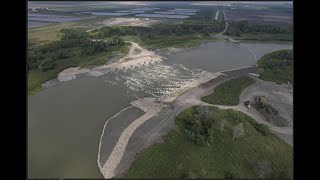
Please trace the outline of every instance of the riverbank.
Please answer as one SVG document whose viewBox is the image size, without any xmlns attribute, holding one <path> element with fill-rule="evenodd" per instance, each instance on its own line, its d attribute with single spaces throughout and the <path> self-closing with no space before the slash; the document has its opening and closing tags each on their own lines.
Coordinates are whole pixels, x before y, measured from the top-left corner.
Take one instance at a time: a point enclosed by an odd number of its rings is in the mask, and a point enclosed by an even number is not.
<svg viewBox="0 0 320 180">
<path fill-rule="evenodd" d="M 203 73 L 200 79 L 192 79 L 186 83 L 182 83 L 179 89 L 166 88 L 165 91 L 169 91 L 166 95 L 155 99 L 142 99 L 142 102 L 146 103 L 132 105 L 141 109 L 146 113 L 136 119 L 127 120 L 131 123 L 121 129 L 117 129 L 116 126 L 111 128 L 122 132 L 112 142 L 117 142 L 112 145 L 104 144 L 98 154 L 100 155 L 100 152 L 111 154 L 103 157 L 105 159 L 98 158 L 99 169 L 105 177 L 113 177 L 123 173 L 123 169 L 128 169 L 136 154 L 136 153 L 141 151 L 140 147 L 147 147 L 151 144 L 157 142 L 161 142 L 161 137 L 175 127 L 173 122 L 175 116 L 187 108 L 196 105 L 208 105 L 200 100 L 206 88 L 211 85 L 230 78 L 246 75 L 248 75 L 248 73 L 259 74 L 259 70 L 254 67 L 250 67 L 246 68 L 237 68 L 232 70 L 214 73 L 202 71 Z M 72 68 L 62 73 L 60 77 L 61 81 L 68 81 L 85 75 L 94 76 L 100 76 L 109 72 L 118 73 L 118 71 L 134 70 L 134 68 L 142 68 L 143 73 L 148 69 L 143 67 L 165 60 L 159 54 L 153 51 L 149 51 L 142 48 L 137 44 L 133 44 L 127 56 L 114 63 L 108 64 L 101 66 L 84 69 L 76 68 Z M 129 153 L 126 152 L 128 147 L 131 147 L 130 142 L 136 132 L 142 127 L 154 119 L 157 121 L 145 128 L 133 145 L 141 144 L 137 148 L 133 147 Z M 103 134 L 102 133 L 103 139 L 113 138 Z M 122 161 L 125 161 L 124 166 L 128 165 L 128 167 L 121 167 Z M 184 64 L 182 63 L 170 62 L 169 61 L 163 64 L 177 63 L 178 64 Z M 136 48 L 138 48 L 140 53 L 134 53 Z M 145 134 L 149 134 L 145 138 L 141 139 L 141 136 L 145 136 Z M 164 75 L 167 71 L 161 70 L 165 73 L 160 75 Z M 104 150 L 106 146 L 110 150 Z M 54 85 L 57 81 L 52 81 Z M 108 129 L 108 124 L 104 127 Z M 241 49 L 247 50 L 246 47 Z M 240 59 L 238 55 L 236 59 Z M 211 71 L 216 72 L 212 68 Z M 125 158 L 128 154 L 129 158 Z M 215 64 L 220 63 L 215 61 Z"/>
<path fill-rule="evenodd" d="M 270 42 L 274 41 L 285 42 L 291 42 L 292 44 L 293 40 L 292 35 L 285 35 L 287 36 L 282 35 L 267 33 L 263 33 L 259 32 L 261 33 L 242 33 L 241 36 L 229 36 L 235 40 L 240 41 L 245 41 L 243 40 L 251 41 L 249 40 L 254 41 Z"/>
<path fill-rule="evenodd" d="M 111 48 L 106 52 L 102 52 L 91 56 L 83 55 L 79 54 L 65 59 L 60 59 L 56 61 L 57 65 L 52 69 L 50 69 L 44 72 L 40 71 L 41 70 L 33 69 L 28 71 L 28 95 L 32 95 L 37 93 L 43 90 L 42 84 L 53 79 L 58 77 L 58 74 L 65 70 L 66 70 L 71 67 L 73 68 L 77 67 L 82 68 L 87 68 L 91 67 L 95 65 L 101 65 L 107 63 L 110 59 L 114 58 L 119 59 L 128 53 L 129 49 L 128 47 L 128 43 L 123 44 L 125 45 L 119 46 L 115 46 Z"/>
<path fill-rule="evenodd" d="M 239 63 L 240 61 L 234 60 L 235 56 L 223 53 L 222 48 L 227 48 L 226 51 L 231 50 L 235 47 L 240 47 L 238 53 L 243 54 L 241 47 L 248 48 L 248 51 L 255 56 L 255 60 L 265 53 L 264 51 L 268 52 L 272 49 L 268 48 L 267 49 L 268 43 L 265 45 L 257 42 L 245 41 L 238 43 L 233 46 L 231 42 L 225 43 L 221 40 L 213 42 L 202 42 L 199 46 L 188 48 L 177 48 L 173 47 L 152 51 L 147 50 L 138 45 L 138 48 L 142 48 L 142 53 L 133 54 L 133 51 L 137 46 L 132 46 L 129 50 L 128 48 L 126 55 L 122 59 L 127 59 L 121 63 L 118 63 L 120 58 L 113 58 L 113 62 L 109 61 L 101 67 L 101 65 L 95 65 L 81 66 L 81 68 L 77 69 L 73 66 L 72 68 L 63 70 L 56 74 L 62 74 L 61 78 L 67 80 L 82 77 L 87 75 L 96 77 L 112 71 L 116 73 L 120 70 L 125 71 L 129 69 L 133 71 L 134 67 L 140 68 L 143 66 L 147 66 L 150 61 L 150 64 L 159 62 L 168 58 L 169 65 L 171 62 L 178 64 L 188 65 L 190 64 L 193 69 L 193 59 L 196 58 L 200 61 L 195 68 L 197 68 L 213 72 L 220 71 L 229 68 L 218 64 L 223 64 L 222 59 L 228 58 L 234 67 L 241 67 L 243 63 Z M 37 82 L 30 81 L 33 79 L 42 79 L 50 76 L 43 76 L 43 73 L 34 72 L 28 75 L 28 87 Z M 55 79 L 44 82 L 35 92 L 35 93 L 53 86 L 59 84 L 59 80 Z M 279 46 L 277 41 L 275 44 L 270 44 L 274 50 L 285 48 L 286 44 L 290 44 L 292 43 L 279 44 Z M 207 64 L 213 61 L 207 57 L 216 56 L 215 61 L 218 66 L 209 64 Z M 88 73 L 79 73 L 83 69 L 89 69 Z M 256 64 L 252 60 L 248 59 L 248 66 L 250 60 L 250 65 Z M 54 78 L 56 78 L 60 75 L 52 76 L 51 70 L 47 72 Z M 205 53 L 200 57 L 195 57 L 200 53 Z M 208 51 L 208 48 L 214 48 L 214 51 Z M 183 54 L 186 54 L 187 58 L 182 58 Z M 137 61 L 134 60 L 140 57 L 142 57 Z M 76 69 L 76 71 L 71 71 L 71 69 Z M 144 54 L 145 50 L 148 53 Z M 129 45 L 129 42 L 125 43 Z M 66 71 L 70 73 L 64 73 Z"/>
<path fill-rule="evenodd" d="M 129 69 L 141 68 L 143 66 L 147 66 L 150 64 L 157 63 L 163 61 L 165 58 L 159 55 L 153 51 L 149 51 L 140 47 L 137 43 L 131 42 L 125 42 L 132 44 L 127 54 L 123 57 L 113 62 L 98 66 L 93 66 L 90 68 L 72 67 L 65 69 L 58 74 L 57 78 L 48 81 L 42 84 L 42 88 L 48 88 L 58 84 L 62 82 L 73 80 L 84 75 L 87 75 L 97 77 L 101 76 L 109 72 L 113 72 L 116 73 L 121 70 L 125 72 Z M 134 52 L 137 49 L 139 49 L 139 53 Z"/>
</svg>

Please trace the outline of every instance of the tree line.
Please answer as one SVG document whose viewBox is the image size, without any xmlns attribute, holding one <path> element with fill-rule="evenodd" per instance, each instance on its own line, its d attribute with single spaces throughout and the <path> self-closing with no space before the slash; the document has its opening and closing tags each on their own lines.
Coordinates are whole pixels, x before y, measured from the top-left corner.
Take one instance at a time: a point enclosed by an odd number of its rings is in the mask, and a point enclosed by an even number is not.
<svg viewBox="0 0 320 180">
<path fill-rule="evenodd" d="M 80 30 L 72 29 L 62 29 L 59 33 L 60 39 L 40 46 L 28 51 L 28 57 L 27 70 L 36 69 L 42 71 L 46 71 L 52 69 L 56 66 L 56 61 L 61 59 L 65 59 L 79 54 L 90 56 L 98 53 L 103 51 L 107 51 L 109 47 L 114 46 L 123 45 L 124 41 L 121 37 L 115 36 L 107 39 L 103 41 L 94 41 L 90 39 L 89 33 Z"/>
<path fill-rule="evenodd" d="M 223 25 L 218 25 L 219 23 L 209 19 L 200 21 L 199 20 L 189 21 L 185 21 L 181 24 L 156 24 L 150 27 L 129 26 L 111 27 L 105 27 L 92 31 L 91 38 L 103 38 L 115 36 L 124 36 L 128 35 L 139 36 L 149 38 L 153 38 L 158 35 L 174 35 L 178 36 L 191 34 L 196 33 L 201 33 L 205 34 L 222 31 L 224 27 Z"/>
<path fill-rule="evenodd" d="M 293 65 L 293 50 L 289 49 L 291 50 L 284 49 L 286 50 L 280 50 L 269 53 L 263 56 L 258 62 L 258 66 L 262 68 L 270 68 L 288 66 Z"/>
<path fill-rule="evenodd" d="M 247 22 L 249 21 L 240 21 L 238 22 L 234 22 L 230 23 L 228 28 L 226 32 L 225 33 L 226 35 L 241 36 L 241 33 L 260 32 L 269 33 L 291 33 L 293 32 L 293 28 L 292 26 L 284 27 L 272 25 L 253 24 Z"/>
<path fill-rule="evenodd" d="M 231 110 L 221 111 L 217 111 L 216 107 L 202 106 L 194 106 L 194 107 L 187 109 L 176 118 L 176 122 L 188 139 L 197 145 L 201 146 L 206 145 L 210 145 L 217 136 L 216 131 L 218 129 L 222 135 L 225 131 L 232 132 L 232 140 L 241 139 L 245 134 L 244 121 L 239 120 L 243 118 L 237 113 L 235 113 Z M 269 129 L 267 125 L 257 123 L 253 119 L 249 119 L 249 123 L 260 133 L 265 136 L 269 134 Z M 226 126 L 230 126 L 227 129 Z"/>
<path fill-rule="evenodd" d="M 258 60 L 257 64 L 259 68 L 263 68 L 264 72 L 261 74 L 260 78 L 267 81 L 271 81 L 278 82 L 282 83 L 293 82 L 293 51 L 292 49 L 289 49 L 285 50 L 280 50 L 276 51 L 266 54 Z"/>
</svg>

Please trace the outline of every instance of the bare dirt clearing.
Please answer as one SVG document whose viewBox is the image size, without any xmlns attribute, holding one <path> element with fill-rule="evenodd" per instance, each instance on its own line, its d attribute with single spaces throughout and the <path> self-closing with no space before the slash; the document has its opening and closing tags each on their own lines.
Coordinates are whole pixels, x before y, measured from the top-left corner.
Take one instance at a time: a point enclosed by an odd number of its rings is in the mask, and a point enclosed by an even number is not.
<svg viewBox="0 0 320 180">
<path fill-rule="evenodd" d="M 257 78 L 254 78 L 257 82 L 243 91 L 240 96 L 240 103 L 244 104 L 243 103 L 248 100 L 252 102 L 254 102 L 254 98 L 257 96 L 266 96 L 265 104 L 266 104 L 277 110 L 280 116 L 284 119 L 286 123 L 285 124 L 286 127 L 293 127 L 293 89 L 291 85 L 280 85 L 273 82 L 269 82 L 261 80 Z M 278 124 L 276 123 L 272 123 L 276 125 Z"/>
<path fill-rule="evenodd" d="M 158 62 L 163 61 L 164 58 L 157 54 L 153 51 L 149 51 L 140 47 L 137 43 L 131 42 L 132 45 L 127 55 L 126 56 L 111 64 L 109 64 L 97 67 L 93 69 L 93 71 L 98 72 L 108 70 L 114 71 L 117 70 L 123 70 L 125 71 L 130 68 L 130 69 L 134 69 L 135 67 L 139 67 L 143 65 L 147 65 Z M 140 53 L 135 53 L 133 52 L 137 49 Z"/>
<path fill-rule="evenodd" d="M 286 85 L 279 85 L 273 82 L 269 82 L 261 80 L 255 77 L 253 77 L 257 82 L 250 86 L 243 90 L 243 91 L 240 95 L 240 103 L 236 106 L 223 106 L 213 105 L 220 108 L 225 109 L 232 109 L 240 111 L 248 115 L 254 119 L 258 122 L 264 124 L 268 126 L 272 132 L 289 144 L 293 145 L 293 90 L 292 86 Z M 275 122 L 270 120 L 263 114 L 258 111 L 254 108 L 247 108 L 244 104 L 244 102 L 249 100 L 250 102 L 254 102 L 256 96 L 266 96 L 265 104 L 270 106 L 278 111 L 279 115 L 283 118 L 285 122 L 285 126 L 280 127 L 276 124 L 280 122 Z"/>
<path fill-rule="evenodd" d="M 112 18 L 105 20 L 101 23 L 107 26 L 141 26 L 148 27 L 159 22 L 159 20 L 157 20 L 146 18 Z"/>
</svg>

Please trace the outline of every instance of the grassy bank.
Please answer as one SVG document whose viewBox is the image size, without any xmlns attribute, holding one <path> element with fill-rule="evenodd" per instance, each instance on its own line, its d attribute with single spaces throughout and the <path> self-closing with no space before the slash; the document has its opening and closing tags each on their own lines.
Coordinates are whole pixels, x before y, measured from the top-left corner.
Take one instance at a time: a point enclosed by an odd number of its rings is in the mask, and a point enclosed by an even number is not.
<svg viewBox="0 0 320 180">
<path fill-rule="evenodd" d="M 279 50 L 264 55 L 264 56 L 259 59 L 257 63 L 258 67 L 263 68 L 264 72 L 261 74 L 260 78 L 267 81 L 280 82 L 280 83 L 293 82 L 293 50 Z"/>
<path fill-rule="evenodd" d="M 244 89 L 249 86 L 255 82 L 252 78 L 248 77 L 241 77 L 236 79 L 230 80 L 222 84 L 215 88 L 214 92 L 211 95 L 207 96 L 201 98 L 202 101 L 212 104 L 221 105 L 235 105 L 239 104 L 239 96 L 243 90 Z"/>
<path fill-rule="evenodd" d="M 165 142 L 162 144 L 156 144 L 149 148 L 143 151 L 133 163 L 130 168 L 127 175 L 128 178 L 229 178 L 256 178 L 260 177 L 271 178 L 293 178 L 293 151 L 292 147 L 255 122 L 252 118 L 240 112 L 232 110 L 224 110 L 214 107 L 210 107 L 208 112 L 214 115 L 208 119 L 211 123 L 206 135 L 211 137 L 209 143 L 202 146 L 196 145 L 186 134 L 186 128 L 191 121 L 194 121 L 194 125 L 199 124 L 205 127 L 207 123 L 198 119 L 199 113 L 196 112 L 196 107 L 185 110 L 175 120 L 180 130 L 172 130 L 169 134 L 164 137 Z M 238 123 L 243 123 L 244 133 L 241 137 L 233 140 L 233 129 Z M 220 128 L 221 123 L 225 120 L 225 125 L 222 131 Z M 198 128 L 193 127 L 195 134 Z"/>
<path fill-rule="evenodd" d="M 37 70 L 30 70 L 28 73 L 28 93 L 29 95 L 33 94 L 42 90 L 41 85 L 43 83 L 51 79 L 56 78 L 59 73 L 65 69 L 69 67 L 75 67 L 79 66 L 85 68 L 83 67 L 94 65 L 101 65 L 105 64 L 108 60 L 115 57 L 120 58 L 124 56 L 128 53 L 129 49 L 129 43 L 124 44 L 126 45 L 113 47 L 106 52 L 99 53 L 92 56 L 87 56 L 80 54 L 79 55 L 64 59 L 57 60 L 55 68 L 44 72 Z"/>
<path fill-rule="evenodd" d="M 241 36 L 229 36 L 232 38 L 236 40 L 248 40 L 265 41 L 281 41 L 292 42 L 293 40 L 293 35 L 291 34 L 281 34 L 265 33 L 259 32 L 261 33 L 253 32 L 251 33 L 242 33 Z"/>
</svg>

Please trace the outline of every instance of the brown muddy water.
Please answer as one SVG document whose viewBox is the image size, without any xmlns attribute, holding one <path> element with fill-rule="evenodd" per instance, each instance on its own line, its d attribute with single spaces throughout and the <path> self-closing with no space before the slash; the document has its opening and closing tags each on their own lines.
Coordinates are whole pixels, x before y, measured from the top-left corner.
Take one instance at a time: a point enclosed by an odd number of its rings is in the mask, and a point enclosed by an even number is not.
<svg viewBox="0 0 320 180">
<path fill-rule="evenodd" d="M 129 106 L 129 101 L 125 94 L 125 90 L 120 87 L 113 86 L 93 77 L 86 77 L 61 84 L 52 88 L 48 89 L 28 98 L 28 174 L 30 178 L 103 178 L 97 165 L 97 153 L 99 140 L 105 121 L 121 110 Z"/>
<path fill-rule="evenodd" d="M 263 43 L 247 42 L 238 44 L 234 44 L 226 42 L 212 42 L 203 44 L 199 47 L 192 50 L 172 54 L 168 56 L 168 60 L 159 64 L 155 64 L 145 67 L 136 68 L 132 71 L 122 72 L 122 71 L 115 73 L 111 72 L 99 78 L 86 76 L 72 81 L 65 82 L 28 97 L 28 178 L 103 178 L 99 171 L 97 163 L 97 157 L 100 137 L 105 121 L 110 118 L 123 109 L 129 106 L 131 101 L 142 97 L 155 97 L 163 95 L 183 85 L 200 78 L 205 71 L 217 72 L 218 71 L 242 67 L 252 65 L 256 63 L 256 59 L 260 58 L 263 54 L 280 49 L 292 48 L 292 43 Z"/>
</svg>

